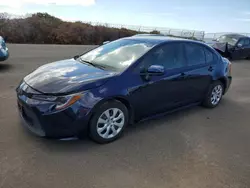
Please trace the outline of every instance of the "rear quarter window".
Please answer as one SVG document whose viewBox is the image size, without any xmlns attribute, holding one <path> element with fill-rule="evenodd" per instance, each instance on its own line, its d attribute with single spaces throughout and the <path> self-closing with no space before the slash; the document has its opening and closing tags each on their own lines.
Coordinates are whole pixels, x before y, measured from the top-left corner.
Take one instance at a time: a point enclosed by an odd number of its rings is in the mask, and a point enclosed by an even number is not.
<svg viewBox="0 0 250 188">
<path fill-rule="evenodd" d="M 201 45 L 193 43 L 185 43 L 184 46 L 185 51 L 188 65 L 189 66 L 197 65 L 206 64 L 206 59 L 204 51 L 204 47 Z M 208 55 L 209 57 L 209 54 Z"/>
<path fill-rule="evenodd" d="M 204 51 L 205 55 L 206 63 L 210 64 L 214 62 L 215 60 L 215 54 L 205 47 L 204 46 Z"/>
</svg>

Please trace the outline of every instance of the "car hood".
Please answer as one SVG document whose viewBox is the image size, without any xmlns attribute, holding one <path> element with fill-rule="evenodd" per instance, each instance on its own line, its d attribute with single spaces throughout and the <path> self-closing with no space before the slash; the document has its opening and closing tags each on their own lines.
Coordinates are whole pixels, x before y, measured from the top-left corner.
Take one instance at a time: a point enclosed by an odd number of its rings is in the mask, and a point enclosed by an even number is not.
<svg viewBox="0 0 250 188">
<path fill-rule="evenodd" d="M 25 77 L 24 80 L 29 86 L 38 91 L 43 93 L 50 94 L 62 94 L 81 91 L 100 86 L 106 82 L 109 78 L 117 74 L 116 72 L 108 71 L 97 68 L 87 64 L 82 63 L 73 59 L 69 59 L 51 63 L 47 64 L 40 67 Z"/>
</svg>

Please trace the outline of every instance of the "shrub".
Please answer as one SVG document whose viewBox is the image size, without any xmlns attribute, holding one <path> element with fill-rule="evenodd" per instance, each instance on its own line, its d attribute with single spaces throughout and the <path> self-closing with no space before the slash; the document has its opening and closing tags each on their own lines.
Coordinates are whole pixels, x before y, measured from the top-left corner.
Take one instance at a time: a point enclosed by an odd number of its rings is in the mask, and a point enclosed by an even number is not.
<svg viewBox="0 0 250 188">
<path fill-rule="evenodd" d="M 123 37 L 132 36 L 138 32 L 124 28 L 112 28 L 107 26 L 99 25 L 94 26 L 88 23 L 79 22 L 67 22 L 50 15 L 46 13 L 37 13 L 27 17 L 23 18 L 18 18 L 10 19 L 9 14 L 2 13 L 0 16 L 0 36 L 8 36 L 8 42 L 13 43 L 17 43 L 54 44 L 100 44 L 105 41 L 111 41 Z"/>
</svg>

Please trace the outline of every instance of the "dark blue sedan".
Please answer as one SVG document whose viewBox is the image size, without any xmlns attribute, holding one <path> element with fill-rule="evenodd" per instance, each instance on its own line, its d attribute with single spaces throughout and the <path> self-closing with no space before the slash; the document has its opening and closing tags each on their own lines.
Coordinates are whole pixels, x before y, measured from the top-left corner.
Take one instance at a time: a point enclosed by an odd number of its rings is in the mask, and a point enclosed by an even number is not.
<svg viewBox="0 0 250 188">
<path fill-rule="evenodd" d="M 9 56 L 9 52 L 5 42 L 4 38 L 0 36 L 0 61 L 2 61 L 7 60 Z"/>
<path fill-rule="evenodd" d="M 175 39 L 159 36 L 135 36 L 114 41 L 104 45 L 71 59 L 64 60 L 44 65 L 25 77 L 17 88 L 17 95 L 19 111 L 25 126 L 34 133 L 40 136 L 55 138 L 64 138 L 83 135 L 87 133 L 93 140 L 99 143 L 108 143 L 120 137 L 128 124 L 151 118 L 193 105 L 201 104 L 206 107 L 213 108 L 218 105 L 231 84 L 231 63 L 212 48 L 203 43 L 187 40 Z"/>
</svg>

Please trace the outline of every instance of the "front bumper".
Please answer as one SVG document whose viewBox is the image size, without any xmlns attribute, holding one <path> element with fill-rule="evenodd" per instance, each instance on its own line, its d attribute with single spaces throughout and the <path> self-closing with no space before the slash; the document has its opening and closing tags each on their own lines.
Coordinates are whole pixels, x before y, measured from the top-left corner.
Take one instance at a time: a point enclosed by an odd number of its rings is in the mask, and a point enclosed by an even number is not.
<svg viewBox="0 0 250 188">
<path fill-rule="evenodd" d="M 66 138 L 76 136 L 85 131 L 86 132 L 88 126 L 89 116 L 90 109 L 85 108 L 81 107 L 77 104 L 75 104 L 68 108 L 62 111 L 50 114 L 46 114 L 41 111 L 47 107 L 39 106 L 31 106 L 25 103 L 24 97 L 18 96 L 18 108 L 20 116 L 24 126 L 30 131 L 36 135 L 42 137 L 55 138 L 59 139 L 62 138 Z"/>
</svg>

